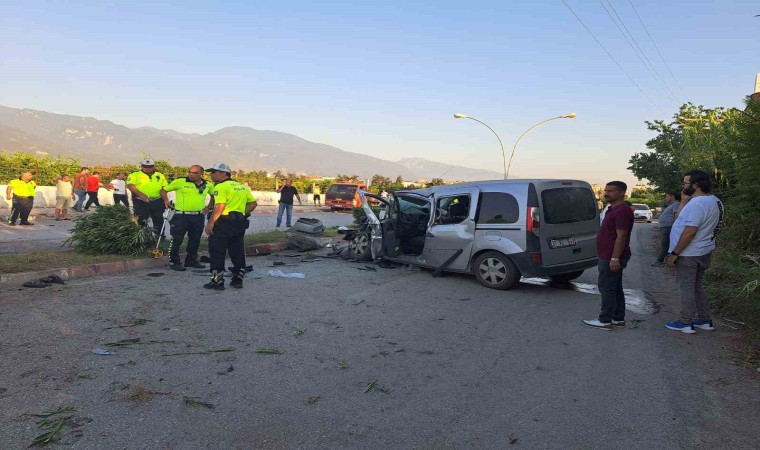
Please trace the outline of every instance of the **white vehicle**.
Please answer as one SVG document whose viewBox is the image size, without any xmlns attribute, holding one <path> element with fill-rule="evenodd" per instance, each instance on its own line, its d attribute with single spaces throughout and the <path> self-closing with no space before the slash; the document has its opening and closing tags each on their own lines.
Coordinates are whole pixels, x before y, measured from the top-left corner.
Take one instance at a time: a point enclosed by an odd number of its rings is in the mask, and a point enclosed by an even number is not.
<svg viewBox="0 0 760 450">
<path fill-rule="evenodd" d="M 632 204 L 634 211 L 634 220 L 645 220 L 649 223 L 651 223 L 653 214 L 649 207 L 645 204 Z"/>
</svg>

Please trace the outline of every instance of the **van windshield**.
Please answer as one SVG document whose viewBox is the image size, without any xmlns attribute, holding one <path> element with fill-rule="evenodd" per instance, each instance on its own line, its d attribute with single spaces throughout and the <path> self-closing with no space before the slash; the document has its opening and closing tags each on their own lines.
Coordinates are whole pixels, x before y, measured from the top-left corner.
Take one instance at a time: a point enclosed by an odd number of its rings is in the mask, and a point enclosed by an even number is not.
<svg viewBox="0 0 760 450">
<path fill-rule="evenodd" d="M 562 188 L 548 189 L 541 192 L 541 196 L 543 205 L 543 222 L 550 224 L 557 224 L 578 222 L 596 219 L 596 202 L 592 193 L 588 188 L 574 187 Z"/>
</svg>

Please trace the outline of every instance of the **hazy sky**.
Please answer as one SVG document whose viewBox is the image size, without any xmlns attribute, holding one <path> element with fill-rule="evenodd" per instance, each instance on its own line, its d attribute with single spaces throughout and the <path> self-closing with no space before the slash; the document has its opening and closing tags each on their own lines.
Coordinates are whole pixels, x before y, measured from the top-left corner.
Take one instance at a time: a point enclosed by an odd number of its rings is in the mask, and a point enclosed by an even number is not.
<svg viewBox="0 0 760 450">
<path fill-rule="evenodd" d="M 636 181 L 626 169 L 629 159 L 653 134 L 646 129 L 643 121 L 671 117 L 683 100 L 710 106 L 741 107 L 744 96 L 752 92 L 755 74 L 760 72 L 760 4 L 755 1 L 632 1 L 675 76 L 674 81 L 627 0 L 611 0 L 614 10 L 678 100 L 672 98 L 640 61 L 599 1 L 566 1 L 652 101 L 646 98 L 597 44 L 561 0 L 533 1 L 278 1 L 233 2 L 106 2 L 3 2 L 0 35 L 0 105 L 106 119 L 129 127 L 146 126 L 203 133 L 234 125 L 292 133 L 309 140 L 392 160 L 412 156 L 464 166 L 502 170 L 502 155 L 497 141 L 488 129 L 471 120 L 454 120 L 453 113 L 462 112 L 488 123 L 501 135 L 508 157 L 516 138 L 536 121 L 575 111 L 577 119 L 554 121 L 535 129 L 519 144 L 511 173 L 524 177 L 569 177 L 601 182 L 616 179 Z"/>
</svg>

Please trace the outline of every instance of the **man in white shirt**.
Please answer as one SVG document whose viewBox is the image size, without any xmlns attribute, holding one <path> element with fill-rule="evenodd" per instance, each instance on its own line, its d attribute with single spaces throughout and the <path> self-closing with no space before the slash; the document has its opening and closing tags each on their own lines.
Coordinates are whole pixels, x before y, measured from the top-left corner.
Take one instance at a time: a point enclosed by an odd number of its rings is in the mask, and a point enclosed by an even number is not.
<svg viewBox="0 0 760 450">
<path fill-rule="evenodd" d="M 126 190 L 126 184 L 125 180 L 126 174 L 122 172 L 116 175 L 117 178 L 113 180 L 109 183 L 108 188 L 113 190 L 114 205 L 118 205 L 119 203 L 123 203 L 129 210 L 129 204 L 127 195 Z"/>
<path fill-rule="evenodd" d="M 65 174 L 60 177 L 53 178 L 53 180 L 56 185 L 56 198 L 55 217 L 55 221 L 68 220 L 68 210 L 75 198 L 72 184 L 68 175 Z"/>
<path fill-rule="evenodd" d="M 716 237 L 721 227 L 724 210 L 723 204 L 718 198 L 711 194 L 712 182 L 709 174 L 699 170 L 691 170 L 684 175 L 684 186 L 681 204 L 671 229 L 669 255 L 666 261 L 669 266 L 676 267 L 677 278 L 681 303 L 681 320 L 666 323 L 666 328 L 687 333 L 694 333 L 696 328 L 707 330 L 714 330 L 710 315 L 706 292 L 703 283 L 703 273 L 709 268 L 711 255 L 716 246 Z"/>
</svg>

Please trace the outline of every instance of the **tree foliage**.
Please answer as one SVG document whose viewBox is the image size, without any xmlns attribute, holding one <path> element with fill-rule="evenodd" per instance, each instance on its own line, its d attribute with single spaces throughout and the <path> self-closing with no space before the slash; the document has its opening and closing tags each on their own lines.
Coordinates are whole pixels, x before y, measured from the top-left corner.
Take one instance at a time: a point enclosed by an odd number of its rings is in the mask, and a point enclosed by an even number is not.
<svg viewBox="0 0 760 450">
<path fill-rule="evenodd" d="M 629 169 L 640 179 L 645 179 L 660 192 L 672 191 L 681 188 L 683 172 L 694 169 L 700 169 L 712 174 L 720 190 L 730 189 L 735 184 L 736 155 L 730 144 L 735 140 L 737 131 L 736 124 L 742 111 L 720 107 L 709 109 L 686 102 L 673 117 L 673 121 L 669 122 L 658 120 L 646 123 L 648 129 L 659 134 L 645 144 L 652 151 L 633 154 L 629 161 Z"/>
<path fill-rule="evenodd" d="M 128 208 L 122 205 L 116 206 L 103 206 L 97 209 L 94 214 L 86 215 L 76 219 L 74 227 L 71 231 L 71 235 L 64 243 L 72 246 L 78 251 L 89 254 L 111 254 L 135 256 L 144 254 L 146 250 L 156 242 L 155 237 L 149 228 L 139 225 L 136 218 L 132 217 Z"/>
</svg>

